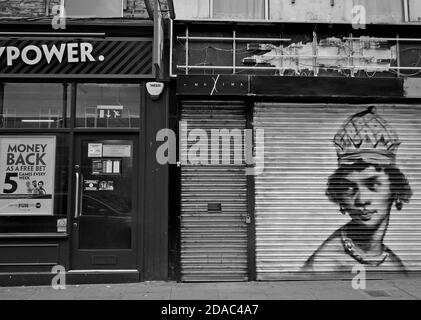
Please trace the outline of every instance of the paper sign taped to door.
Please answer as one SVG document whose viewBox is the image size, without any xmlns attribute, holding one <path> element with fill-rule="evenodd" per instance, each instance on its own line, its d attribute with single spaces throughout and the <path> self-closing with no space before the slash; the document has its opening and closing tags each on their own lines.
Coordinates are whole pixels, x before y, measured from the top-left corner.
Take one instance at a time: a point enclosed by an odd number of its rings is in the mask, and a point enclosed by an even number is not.
<svg viewBox="0 0 421 320">
<path fill-rule="evenodd" d="M 103 157 L 131 157 L 131 145 L 103 145 Z"/>
<path fill-rule="evenodd" d="M 100 143 L 89 143 L 88 146 L 88 157 L 102 157 L 102 144 Z"/>
<path fill-rule="evenodd" d="M 103 191 L 113 191 L 114 189 L 114 185 L 113 181 L 100 181 L 99 184 L 98 190 Z"/>
<path fill-rule="evenodd" d="M 113 173 L 118 174 L 120 173 L 120 161 L 118 160 L 114 161 L 113 162 Z"/>
<path fill-rule="evenodd" d="M 98 180 L 84 180 L 84 190 L 87 191 L 97 191 L 98 189 Z"/>
<path fill-rule="evenodd" d="M 57 232 L 66 232 L 67 230 L 67 219 L 65 218 L 61 219 L 58 219 L 57 222 Z"/>
</svg>

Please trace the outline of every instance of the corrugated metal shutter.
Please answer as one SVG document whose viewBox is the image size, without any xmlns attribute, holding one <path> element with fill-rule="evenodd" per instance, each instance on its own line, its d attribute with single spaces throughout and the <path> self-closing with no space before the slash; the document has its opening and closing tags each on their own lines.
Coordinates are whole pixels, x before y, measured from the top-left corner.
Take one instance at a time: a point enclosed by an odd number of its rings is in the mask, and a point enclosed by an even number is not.
<svg viewBox="0 0 421 320">
<path fill-rule="evenodd" d="M 244 165 L 234 165 L 232 160 L 230 165 L 200 165 L 182 164 L 181 171 L 181 275 L 182 281 L 247 281 L 247 225 L 245 221 L 247 214 L 247 179 Z M 211 129 L 239 129 L 243 132 L 246 127 L 245 107 L 242 103 L 216 102 L 199 101 L 201 102 L 184 102 L 182 108 L 181 121 L 187 121 L 187 133 L 184 129 L 179 133 L 186 138 L 188 132 L 194 129 L 205 129 L 211 142 Z M 186 146 L 182 147 L 182 151 L 187 159 L 187 153 L 193 142 L 189 142 Z M 232 143 L 231 152 L 231 157 L 234 150 Z M 209 148 L 209 159 L 211 153 Z"/>
<path fill-rule="evenodd" d="M 350 220 L 348 216 L 340 214 L 338 206 L 329 201 L 325 194 L 328 178 L 337 168 L 337 155 L 332 140 L 338 130 L 350 116 L 367 109 L 367 105 L 297 104 L 285 104 L 261 103 L 255 105 L 253 126 L 265 130 L 265 168 L 263 174 L 255 176 L 256 259 L 257 280 L 273 280 L 305 275 L 303 265 L 312 254 L 332 233 Z M 399 212 L 393 205 L 384 242 L 395 253 L 399 256 L 408 271 L 421 271 L 421 110 L 420 106 L 402 105 L 376 105 L 377 112 L 397 133 L 401 142 L 397 154 L 397 165 L 407 178 L 414 194 L 411 199 Z M 335 269 L 329 254 L 324 257 L 327 274 Z M 387 268 L 376 267 L 374 271 L 388 272 Z"/>
</svg>

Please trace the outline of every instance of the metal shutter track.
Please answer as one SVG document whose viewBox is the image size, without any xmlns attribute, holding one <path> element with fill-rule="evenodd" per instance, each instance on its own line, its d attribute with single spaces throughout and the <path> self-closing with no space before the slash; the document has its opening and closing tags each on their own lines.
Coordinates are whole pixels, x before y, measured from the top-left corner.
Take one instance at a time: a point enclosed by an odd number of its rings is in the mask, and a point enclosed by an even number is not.
<svg viewBox="0 0 421 320">
<path fill-rule="evenodd" d="M 245 167 L 241 165 L 202 165 L 198 166 L 182 165 L 181 171 L 181 281 L 247 281 L 247 226 L 244 219 L 247 214 L 247 178 L 245 174 Z M 201 101 L 199 102 L 184 102 L 182 108 L 181 121 L 187 121 L 188 131 L 195 129 L 206 129 L 210 138 L 210 129 L 245 129 L 246 125 L 245 108 L 243 104 L 222 102 L 218 103 Z M 221 203 L 221 211 L 208 211 L 208 203 Z M 183 148 L 181 152 L 187 154 L 187 150 Z M 186 137 L 186 132 L 179 132 Z M 193 144 L 189 142 L 188 149 Z"/>
<path fill-rule="evenodd" d="M 337 167 L 336 153 L 332 142 L 333 136 L 349 116 L 365 109 L 368 106 L 344 105 L 286 104 L 263 103 L 255 105 L 253 127 L 265 129 L 265 168 L 264 173 L 255 177 L 256 260 L 257 280 L 271 280 L 282 279 L 288 273 L 299 273 L 305 261 L 318 247 L 327 238 L 337 229 L 349 221 L 348 217 L 340 214 L 338 207 L 327 200 L 325 193 L 327 178 Z M 408 270 L 421 271 L 421 110 L 420 106 L 397 105 L 377 105 L 377 111 L 397 132 L 402 143 L 398 150 L 398 166 L 408 178 L 413 191 L 411 202 L 399 211 L 392 207 L 390 223 L 384 243 L 400 256 Z M 331 270 L 330 259 L 326 256 L 326 271 Z"/>
</svg>

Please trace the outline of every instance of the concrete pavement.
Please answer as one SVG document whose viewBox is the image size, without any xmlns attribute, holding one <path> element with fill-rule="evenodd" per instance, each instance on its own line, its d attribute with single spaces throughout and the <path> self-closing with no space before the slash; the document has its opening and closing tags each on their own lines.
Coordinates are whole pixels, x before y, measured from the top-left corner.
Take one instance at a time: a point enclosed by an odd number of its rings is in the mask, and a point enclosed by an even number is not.
<svg viewBox="0 0 421 320">
<path fill-rule="evenodd" d="M 127 299 L 146 300 L 283 300 L 369 300 L 386 299 L 398 300 L 402 299 L 409 300 L 421 300 L 421 278 L 406 278 L 391 280 L 367 280 L 365 290 L 354 290 L 350 281 L 294 281 L 260 282 L 222 283 L 187 283 L 165 282 L 148 282 L 125 284 L 67 285 L 65 290 L 55 290 L 50 286 L 30 287 L 0 287 L 0 300 L 102 300 L 106 299 L 117 300 Z"/>
</svg>

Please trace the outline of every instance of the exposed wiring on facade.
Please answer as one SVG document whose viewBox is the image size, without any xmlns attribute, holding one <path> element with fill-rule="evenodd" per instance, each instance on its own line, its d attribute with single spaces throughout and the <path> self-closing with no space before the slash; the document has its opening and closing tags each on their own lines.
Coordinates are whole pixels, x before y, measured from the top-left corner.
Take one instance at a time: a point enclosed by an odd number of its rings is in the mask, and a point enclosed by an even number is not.
<svg viewBox="0 0 421 320">
<path fill-rule="evenodd" d="M 339 38 L 332 37 L 321 39 L 316 43 L 311 41 L 292 42 L 289 46 L 260 43 L 254 43 L 231 48 L 224 48 L 208 43 L 201 47 L 189 47 L 189 51 L 202 52 L 203 58 L 200 62 L 200 55 L 195 55 L 196 62 L 190 66 L 208 66 L 203 70 L 203 74 L 216 73 L 210 67 L 232 67 L 232 73 L 238 74 L 247 72 L 253 65 L 257 71 L 260 67 L 267 72 L 266 66 L 270 66 L 274 72 L 282 76 L 286 74 L 307 75 L 316 75 L 320 72 L 336 72 L 342 76 L 353 77 L 356 73 L 371 78 L 381 73 L 389 73 L 399 76 L 412 77 L 421 74 L 421 70 L 410 74 L 398 70 L 397 61 L 397 54 L 401 55 L 409 51 L 418 50 L 417 61 L 405 65 L 406 71 L 410 67 L 419 68 L 421 64 L 421 47 L 413 47 L 401 49 L 396 53 L 397 46 L 391 44 L 388 40 L 366 37 L 351 41 Z M 224 60 L 223 56 L 218 56 L 217 52 L 225 52 L 237 55 L 236 61 L 243 61 L 243 65 L 238 64 L 234 65 L 225 64 L 220 66 L 215 65 L 212 61 Z M 177 38 L 178 43 L 186 50 L 185 44 Z M 313 51 L 316 44 L 317 50 Z M 248 68 L 242 68 L 245 64 Z"/>
</svg>

